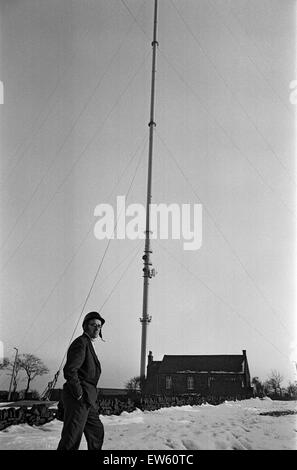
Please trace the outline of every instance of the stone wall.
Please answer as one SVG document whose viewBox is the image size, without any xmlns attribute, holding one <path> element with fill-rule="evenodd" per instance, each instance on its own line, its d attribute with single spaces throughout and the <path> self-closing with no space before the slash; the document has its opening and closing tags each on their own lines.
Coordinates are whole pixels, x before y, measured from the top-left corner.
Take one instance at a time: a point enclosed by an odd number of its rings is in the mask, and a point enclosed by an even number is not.
<svg viewBox="0 0 297 470">
<path fill-rule="evenodd" d="M 36 404 L 31 407 L 23 406 L 20 407 L 0 408 L 0 430 L 4 429 L 11 425 L 21 424 L 26 423 L 30 425 L 34 425 L 38 426 L 46 423 L 51 421 L 56 418 L 56 410 L 48 408 L 48 406 L 44 405 L 38 405 Z"/>
<path fill-rule="evenodd" d="M 250 398 L 250 395 L 241 395 L 237 397 L 215 396 L 210 395 L 206 396 L 193 395 L 177 396 L 135 396 L 131 398 L 99 398 L 99 414 L 104 415 L 119 415 L 123 412 L 131 412 L 137 409 L 151 411 L 162 408 L 175 406 L 192 405 L 201 405 L 206 403 L 214 405 L 218 405 L 226 400 L 232 401 L 236 399 L 243 399 Z M 63 411 L 61 407 L 51 408 L 44 404 L 35 403 L 32 407 L 24 406 L 18 407 L 0 408 L 0 431 L 12 425 L 16 425 L 26 423 L 32 426 L 39 426 L 49 422 L 55 419 L 62 421 L 63 417 Z"/>
</svg>

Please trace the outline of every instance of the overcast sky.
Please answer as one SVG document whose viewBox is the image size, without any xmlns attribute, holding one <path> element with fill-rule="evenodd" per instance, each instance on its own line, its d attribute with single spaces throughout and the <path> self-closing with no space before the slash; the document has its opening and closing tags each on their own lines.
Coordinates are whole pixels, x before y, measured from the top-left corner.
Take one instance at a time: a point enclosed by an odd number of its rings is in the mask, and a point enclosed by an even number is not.
<svg viewBox="0 0 297 470">
<path fill-rule="evenodd" d="M 152 242 L 152 261 L 158 275 L 150 282 L 149 314 L 153 317 L 148 329 L 147 349 L 158 361 L 166 354 L 240 354 L 246 348 L 251 374 L 265 380 L 274 368 L 288 380 L 296 380 L 296 247 L 296 228 L 295 107 L 290 101 L 290 83 L 296 79 L 296 2 L 292 0 L 161 0 L 159 4 L 156 100 L 152 203 L 203 204 L 202 247 L 195 251 L 184 251 L 183 240 L 157 240 Z M 1 0 L 0 79 L 4 85 L 4 104 L 0 105 L 1 128 L 1 312 L 0 339 L 3 343 L 5 356 L 14 357 L 14 346 L 22 353 L 35 353 L 51 368 L 51 374 L 35 383 L 43 388 L 59 367 L 77 323 L 76 335 L 81 334 L 82 309 L 107 246 L 107 240 L 99 241 L 94 237 L 95 207 L 102 202 L 116 206 L 116 196 L 127 194 L 130 185 L 128 202 L 145 204 L 146 191 L 153 13 L 153 0 Z M 143 241 L 113 240 L 110 244 L 83 313 L 98 309 L 106 321 L 102 332 L 105 342 L 97 341 L 95 347 L 102 365 L 101 387 L 122 387 L 129 378 L 139 374 L 141 334 Z M 1 373 L 0 389 L 9 384 L 9 377 Z"/>
</svg>

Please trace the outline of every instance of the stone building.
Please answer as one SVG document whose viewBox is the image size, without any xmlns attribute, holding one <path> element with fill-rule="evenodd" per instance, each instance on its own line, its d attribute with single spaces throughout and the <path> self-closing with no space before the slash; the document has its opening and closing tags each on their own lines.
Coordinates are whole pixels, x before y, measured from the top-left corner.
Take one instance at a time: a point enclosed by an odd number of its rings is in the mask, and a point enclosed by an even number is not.
<svg viewBox="0 0 297 470">
<path fill-rule="evenodd" d="M 244 349 L 241 355 L 165 355 L 161 361 L 154 361 L 151 350 L 148 356 L 147 374 L 144 393 L 148 395 L 163 395 L 174 396 L 190 394 L 194 394 L 233 397 L 245 397 L 252 396 L 252 390 L 250 380 L 250 376 L 246 352 Z"/>
</svg>

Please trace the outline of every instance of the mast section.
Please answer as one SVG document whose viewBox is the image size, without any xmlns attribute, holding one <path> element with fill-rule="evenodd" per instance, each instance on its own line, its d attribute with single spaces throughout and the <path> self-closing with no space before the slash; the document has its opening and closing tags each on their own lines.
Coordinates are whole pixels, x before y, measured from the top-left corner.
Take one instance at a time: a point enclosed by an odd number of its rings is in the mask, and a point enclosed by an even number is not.
<svg viewBox="0 0 297 470">
<path fill-rule="evenodd" d="M 150 239 L 150 207 L 152 196 L 151 192 L 152 184 L 152 166 L 154 129 L 156 125 L 154 118 L 155 104 L 155 86 L 156 64 L 156 55 L 158 43 L 157 40 L 157 20 L 158 0 L 154 0 L 154 23 L 152 49 L 152 63 L 151 86 L 150 118 L 149 127 L 149 141 L 148 164 L 147 190 L 146 213 L 146 219 L 145 242 L 144 254 L 142 258 L 144 263 L 143 272 L 143 304 L 142 317 L 140 321 L 142 325 L 141 346 L 140 378 L 145 378 L 146 354 L 147 331 L 147 327 L 151 320 L 151 316 L 148 315 L 148 301 L 149 279 L 153 277 L 155 274 L 150 258 L 152 253 Z"/>
</svg>

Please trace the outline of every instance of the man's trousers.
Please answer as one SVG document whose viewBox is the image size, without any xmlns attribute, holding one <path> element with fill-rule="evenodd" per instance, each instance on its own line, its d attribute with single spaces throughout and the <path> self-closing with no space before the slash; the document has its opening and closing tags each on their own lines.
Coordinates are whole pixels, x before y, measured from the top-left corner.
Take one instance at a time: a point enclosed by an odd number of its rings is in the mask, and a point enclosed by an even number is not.
<svg viewBox="0 0 297 470">
<path fill-rule="evenodd" d="M 76 400 L 65 388 L 63 391 L 64 419 L 64 425 L 62 431 L 61 438 L 57 450 L 78 450 L 81 440 L 83 432 L 84 433 L 88 446 L 88 450 L 101 450 L 104 438 L 104 428 L 99 416 L 98 411 L 92 406 L 84 401 L 84 399 Z"/>
</svg>

